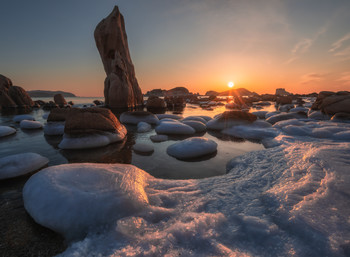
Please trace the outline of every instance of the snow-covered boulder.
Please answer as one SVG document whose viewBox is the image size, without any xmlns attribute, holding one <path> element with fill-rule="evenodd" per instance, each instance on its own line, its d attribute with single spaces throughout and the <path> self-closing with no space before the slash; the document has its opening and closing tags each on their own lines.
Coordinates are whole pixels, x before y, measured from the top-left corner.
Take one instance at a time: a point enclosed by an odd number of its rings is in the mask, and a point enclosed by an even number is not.
<svg viewBox="0 0 350 257">
<path fill-rule="evenodd" d="M 217 150 L 217 144 L 215 141 L 202 137 L 191 137 L 193 138 L 186 139 L 182 141 L 175 143 L 171 145 L 167 148 L 167 152 L 169 155 L 181 160 L 183 160 L 195 158 L 204 156 L 210 154 L 215 153 Z"/>
<path fill-rule="evenodd" d="M 318 120 L 329 120 L 331 117 L 329 115 L 325 114 L 320 111 L 312 111 L 308 113 L 308 117 L 309 119 Z"/>
<path fill-rule="evenodd" d="M 195 129 L 192 128 L 192 127 L 182 123 L 172 122 L 161 122 L 155 129 L 156 132 L 160 134 L 165 134 L 184 135 L 191 135 L 195 133 Z"/>
<path fill-rule="evenodd" d="M 20 123 L 20 128 L 23 129 L 41 129 L 43 127 L 42 123 L 38 122 L 38 121 L 22 120 Z"/>
<path fill-rule="evenodd" d="M 206 131 L 206 125 L 203 123 L 199 121 L 193 120 L 185 120 L 184 119 L 183 124 L 185 124 L 193 128 L 194 129 L 196 133 L 200 133 Z"/>
<path fill-rule="evenodd" d="M 64 133 L 65 122 L 47 122 L 44 127 L 44 134 L 47 135 L 52 136 L 63 135 Z"/>
<path fill-rule="evenodd" d="M 148 198 L 145 192 L 144 188 L 147 182 L 147 178 L 152 178 L 147 173 L 132 165 L 120 164 L 96 164 L 80 163 L 78 164 L 68 164 L 49 167 L 32 176 L 27 182 L 23 189 L 23 197 L 25 209 L 33 218 L 36 222 L 65 236 L 67 240 L 81 239 L 89 232 L 98 230 L 101 226 L 112 223 L 117 219 L 134 214 L 144 209 L 148 204 Z"/>
<path fill-rule="evenodd" d="M 266 113 L 265 118 L 266 119 L 267 119 L 273 116 L 282 113 L 279 111 L 274 111 Z"/>
<path fill-rule="evenodd" d="M 309 110 L 310 109 L 303 107 L 300 106 L 293 108 L 288 111 L 291 112 L 295 112 L 295 113 L 299 112 L 303 112 L 307 114 Z"/>
<path fill-rule="evenodd" d="M 186 121 L 198 121 L 204 123 L 202 124 L 206 124 L 207 122 L 207 120 L 199 116 L 189 116 L 185 118 L 181 121 L 183 122 Z"/>
<path fill-rule="evenodd" d="M 307 114 L 303 112 L 299 112 L 297 113 L 282 113 L 269 117 L 266 121 L 272 124 L 276 124 L 275 123 L 283 120 L 294 119 L 303 119 L 307 118 Z"/>
<path fill-rule="evenodd" d="M 62 149 L 78 149 L 93 148 L 105 146 L 115 142 L 118 142 L 123 140 L 127 133 L 127 131 L 123 125 L 123 127 L 119 132 L 120 133 L 103 132 L 91 134 L 85 134 L 80 136 L 78 135 L 74 135 L 64 134 L 63 138 L 58 147 Z"/>
<path fill-rule="evenodd" d="M 13 119 L 13 121 L 18 123 L 22 121 L 23 120 L 30 120 L 34 121 L 35 119 L 32 115 L 24 114 L 22 115 L 16 115 Z"/>
<path fill-rule="evenodd" d="M 262 128 L 251 126 L 246 126 L 242 125 L 240 126 L 236 126 L 222 130 L 221 133 L 235 137 L 239 138 L 250 139 L 261 140 L 267 138 L 273 138 L 277 136 L 278 135 L 278 131 L 276 129 L 272 128 Z"/>
<path fill-rule="evenodd" d="M 137 125 L 137 132 L 142 133 L 144 133 L 150 131 L 152 128 L 150 124 L 145 122 L 139 122 Z"/>
<path fill-rule="evenodd" d="M 23 153 L 21 154 L 17 154 L 4 157 L 0 159 L 0 179 L 5 179 L 12 178 L 27 174 L 35 171 L 43 167 L 48 164 L 49 160 L 47 158 L 40 155 L 36 153 Z"/>
<path fill-rule="evenodd" d="M 151 141 L 154 142 L 163 142 L 168 140 L 168 136 L 166 135 L 154 135 L 150 136 Z"/>
<path fill-rule="evenodd" d="M 154 152 L 154 146 L 149 144 L 141 143 L 135 143 L 137 144 L 133 145 L 133 150 L 137 153 L 145 154 L 149 154 Z"/>
<path fill-rule="evenodd" d="M 159 121 L 158 117 L 155 115 L 149 112 L 143 111 L 128 112 L 121 113 L 120 119 L 120 123 L 121 122 L 125 124 L 131 124 L 136 125 L 140 122 L 142 121 L 153 125 L 157 124 Z"/>
<path fill-rule="evenodd" d="M 259 119 L 265 119 L 265 117 L 268 112 L 266 111 L 254 111 L 256 112 L 252 112 L 252 114 L 256 115 Z"/>
<path fill-rule="evenodd" d="M 233 127 L 231 126 L 243 125 L 252 124 L 250 123 L 254 122 L 257 118 L 258 117 L 250 113 L 241 111 L 227 111 L 223 113 L 218 115 L 212 120 L 208 121 L 206 125 L 208 129 L 215 130 L 224 130 L 222 129 Z"/>
<path fill-rule="evenodd" d="M 169 118 L 173 119 L 178 120 L 182 119 L 182 116 L 177 115 L 173 114 L 156 114 L 157 118 L 160 120 L 167 118 Z"/>
<path fill-rule="evenodd" d="M 3 137 L 14 134 L 15 132 L 16 134 L 16 129 L 13 128 L 8 126 L 0 126 L 0 137 Z"/>
</svg>

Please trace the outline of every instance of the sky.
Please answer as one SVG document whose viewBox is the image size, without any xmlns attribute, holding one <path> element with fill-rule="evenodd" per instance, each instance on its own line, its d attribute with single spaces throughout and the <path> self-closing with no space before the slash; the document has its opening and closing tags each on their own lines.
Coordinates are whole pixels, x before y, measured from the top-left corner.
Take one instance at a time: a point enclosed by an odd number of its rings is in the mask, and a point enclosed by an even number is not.
<svg viewBox="0 0 350 257">
<path fill-rule="evenodd" d="M 71 92 L 79 96 L 103 96 L 103 85 L 106 75 L 94 41 L 93 33 L 96 25 L 112 11 L 114 5 L 118 5 L 125 19 L 129 48 L 139 84 L 143 92 L 157 88 L 168 89 L 178 86 L 186 86 L 191 92 L 204 94 L 207 90 L 224 91 L 228 89 L 228 82 L 233 81 L 236 88 L 242 87 L 258 93 L 274 93 L 276 88 L 283 88 L 292 93 L 308 93 L 328 90 L 333 91 L 350 90 L 350 0 L 344 0 L 164 0 L 33 0 L 2 0 L 0 20 L 0 73 L 10 78 L 14 84 L 22 87 L 26 90 L 61 90 Z"/>
</svg>

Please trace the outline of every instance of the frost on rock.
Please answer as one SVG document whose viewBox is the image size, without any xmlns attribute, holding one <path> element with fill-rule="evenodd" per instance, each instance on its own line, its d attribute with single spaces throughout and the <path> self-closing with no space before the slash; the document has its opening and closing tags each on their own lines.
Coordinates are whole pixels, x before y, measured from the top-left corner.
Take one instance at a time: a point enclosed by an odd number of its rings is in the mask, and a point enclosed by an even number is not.
<svg viewBox="0 0 350 257">
<path fill-rule="evenodd" d="M 23 189 L 23 193 L 24 205 L 26 209 L 36 222 L 63 235 L 69 240 L 82 239 L 89 232 L 95 231 L 107 224 L 112 225 L 114 221 L 127 216 L 136 214 L 147 206 L 149 201 L 144 189 L 147 183 L 147 178 L 151 176 L 134 166 L 123 164 L 94 164 L 81 163 L 77 164 L 69 164 L 49 167 L 32 176 L 27 182 Z"/>
<path fill-rule="evenodd" d="M 151 125 L 145 122 L 139 122 L 137 125 L 137 132 L 142 133 L 144 133 L 150 131 L 152 129 Z"/>
<path fill-rule="evenodd" d="M 91 134 L 85 134 L 77 136 L 78 135 L 71 136 L 67 134 L 64 134 L 63 138 L 58 147 L 62 149 L 78 149 L 93 148 L 105 146 L 115 142 L 118 142 L 123 140 L 127 133 L 127 129 L 123 126 L 118 132 L 118 133 L 107 132 L 103 132 Z"/>
<path fill-rule="evenodd" d="M 8 126 L 0 126 L 0 137 L 3 137 L 14 134 L 15 132 L 16 134 L 16 129 L 13 128 Z"/>
<path fill-rule="evenodd" d="M 155 129 L 156 132 L 160 134 L 166 134 L 185 135 L 191 135 L 195 133 L 195 129 L 192 128 L 192 127 L 182 123 L 178 122 L 163 121 L 165 122 L 161 122 Z"/>
<path fill-rule="evenodd" d="M 23 120 L 20 123 L 21 130 L 22 129 L 40 129 L 44 126 L 39 122 L 37 121 Z"/>
<path fill-rule="evenodd" d="M 24 114 L 22 115 L 16 115 L 13 119 L 13 121 L 18 123 L 22 121 L 23 120 L 29 120 L 34 121 L 35 119 L 32 115 Z"/>
<path fill-rule="evenodd" d="M 64 133 L 65 122 L 64 121 L 62 122 L 47 122 L 44 127 L 44 134 L 47 135 L 52 136 L 63 135 Z"/>
<path fill-rule="evenodd" d="M 217 144 L 215 141 L 211 140 L 201 137 L 193 137 L 188 139 L 181 141 L 169 146 L 167 149 L 167 152 L 169 155 L 182 160 L 200 157 L 203 156 L 214 153 L 217 151 Z"/>
<path fill-rule="evenodd" d="M 17 154 L 4 157 L 0 159 L 0 179 L 5 179 L 12 178 L 27 174 L 35 171 L 43 167 L 48 164 L 49 160 L 47 158 L 40 155 L 36 153 L 23 153 L 21 154 Z"/>
</svg>

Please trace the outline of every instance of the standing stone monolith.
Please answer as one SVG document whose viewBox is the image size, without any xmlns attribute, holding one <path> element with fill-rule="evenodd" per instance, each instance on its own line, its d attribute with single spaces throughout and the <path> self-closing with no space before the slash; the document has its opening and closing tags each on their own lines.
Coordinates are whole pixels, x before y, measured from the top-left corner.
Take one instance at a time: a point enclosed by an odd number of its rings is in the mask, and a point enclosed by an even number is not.
<svg viewBox="0 0 350 257">
<path fill-rule="evenodd" d="M 100 22 L 97 26 L 94 32 L 95 41 L 103 63 L 105 72 L 107 76 L 104 83 L 104 88 L 105 104 L 112 108 L 131 108 L 143 105 L 143 97 L 142 92 L 138 84 L 129 51 L 125 26 L 124 19 L 117 6 L 115 6 L 111 14 Z"/>
</svg>

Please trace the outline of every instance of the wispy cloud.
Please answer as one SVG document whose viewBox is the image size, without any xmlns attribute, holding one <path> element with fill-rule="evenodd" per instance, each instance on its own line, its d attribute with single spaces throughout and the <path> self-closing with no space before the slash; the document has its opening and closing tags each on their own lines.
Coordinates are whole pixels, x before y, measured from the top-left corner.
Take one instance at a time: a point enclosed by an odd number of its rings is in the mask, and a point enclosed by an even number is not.
<svg viewBox="0 0 350 257">
<path fill-rule="evenodd" d="M 340 82 L 346 85 L 350 85 L 350 72 L 342 72 L 340 76 L 336 81 Z"/>
<path fill-rule="evenodd" d="M 304 84 L 308 84 L 308 83 L 321 81 L 325 79 L 325 75 L 327 74 L 321 73 L 310 73 L 303 75 L 301 78 L 301 83 Z"/>
<path fill-rule="evenodd" d="M 342 47 L 343 43 L 349 40 L 350 40 L 350 33 L 347 34 L 332 44 L 332 48 L 328 51 L 330 52 L 333 52 Z"/>
<path fill-rule="evenodd" d="M 284 63 L 289 64 L 293 62 L 299 58 L 309 50 L 310 48 L 314 43 L 321 35 L 325 33 L 328 27 L 328 23 L 327 25 L 320 28 L 315 34 L 312 38 L 305 38 L 298 41 L 294 46 L 291 51 L 291 57 Z"/>
</svg>

